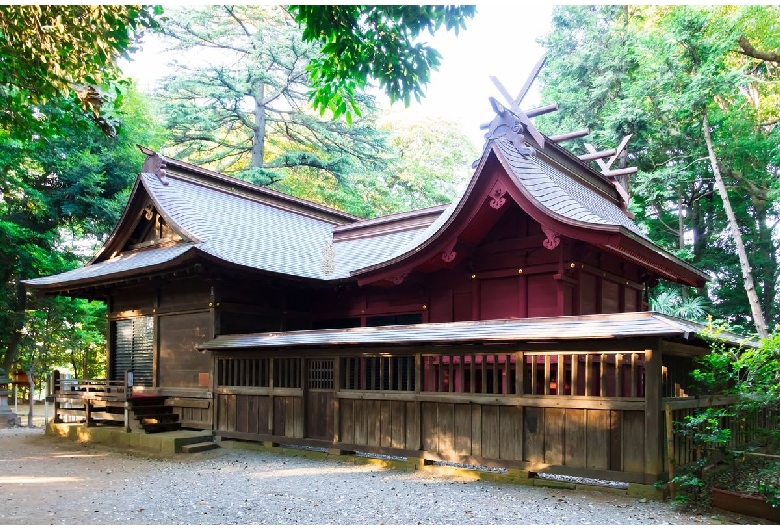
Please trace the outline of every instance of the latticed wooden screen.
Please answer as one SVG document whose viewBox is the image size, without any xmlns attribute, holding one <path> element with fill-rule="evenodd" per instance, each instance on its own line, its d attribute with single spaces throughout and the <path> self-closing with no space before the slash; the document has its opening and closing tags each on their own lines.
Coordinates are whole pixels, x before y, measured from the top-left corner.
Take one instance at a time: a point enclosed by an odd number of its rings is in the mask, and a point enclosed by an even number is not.
<svg viewBox="0 0 780 530">
<path fill-rule="evenodd" d="M 344 358 L 341 360 L 343 377 L 342 388 L 346 390 L 404 391 L 415 391 L 415 363 L 414 356 L 369 356 L 365 357 Z"/>
<path fill-rule="evenodd" d="M 270 380 L 270 374 L 269 370 L 270 362 L 269 358 L 236 358 L 232 359 L 217 359 L 217 386 L 252 387 L 268 387 Z"/>
<path fill-rule="evenodd" d="M 134 386 L 153 386 L 154 340 L 154 318 L 150 316 L 111 321 L 112 340 L 111 371 L 111 380 L 123 380 L 125 371 L 130 370 L 134 373 Z"/>
<path fill-rule="evenodd" d="M 299 358 L 274 358 L 274 386 L 281 388 L 301 388 L 301 364 L 302 360 Z"/>
<path fill-rule="evenodd" d="M 328 360 L 313 360 L 309 361 L 309 389 L 334 389 L 334 360 L 330 359 Z"/>
</svg>

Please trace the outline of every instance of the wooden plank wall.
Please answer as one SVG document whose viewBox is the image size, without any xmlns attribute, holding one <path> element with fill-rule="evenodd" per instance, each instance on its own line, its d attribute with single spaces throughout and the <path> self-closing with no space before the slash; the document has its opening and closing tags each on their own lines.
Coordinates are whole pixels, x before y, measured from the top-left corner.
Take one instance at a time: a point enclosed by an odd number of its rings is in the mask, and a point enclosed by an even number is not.
<svg viewBox="0 0 780 530">
<path fill-rule="evenodd" d="M 340 441 L 347 444 L 376 447 L 420 450 L 440 455 L 445 459 L 461 460 L 464 456 L 486 459 L 523 462 L 539 468 L 549 465 L 588 469 L 642 473 L 644 468 L 644 410 L 604 410 L 546 407 L 529 407 L 467 403 L 452 403 L 420 402 L 418 417 L 416 403 L 403 401 L 340 399 Z"/>
</svg>

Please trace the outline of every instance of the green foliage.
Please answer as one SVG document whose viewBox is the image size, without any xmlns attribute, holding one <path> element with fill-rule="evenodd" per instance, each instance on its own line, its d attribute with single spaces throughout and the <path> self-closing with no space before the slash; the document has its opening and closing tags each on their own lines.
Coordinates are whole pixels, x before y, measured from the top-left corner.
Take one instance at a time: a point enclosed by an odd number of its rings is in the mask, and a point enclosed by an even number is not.
<svg viewBox="0 0 780 530">
<path fill-rule="evenodd" d="M 780 104 L 776 64 L 740 54 L 739 38 L 746 37 L 759 49 L 777 50 L 777 37 L 770 20 L 778 20 L 780 11 L 776 6 L 559 6 L 554 9 L 552 32 L 543 41 L 549 52 L 547 64 L 541 75 L 543 98 L 559 103 L 560 111 L 537 119 L 540 130 L 556 133 L 588 126 L 593 132 L 587 140 L 601 150 L 614 146 L 624 134 L 632 134 L 626 165 L 640 168 L 630 181 L 631 209 L 638 223 L 653 241 L 712 275 L 708 293 L 698 292 L 698 296 L 710 295 L 714 317 L 738 328 L 751 329 L 752 323 L 740 266 L 719 195 L 715 192 L 714 179 L 702 133 L 702 110 L 707 108 L 715 148 L 752 268 L 763 312 L 768 322 L 776 323 L 780 308 L 776 287 L 779 274 L 777 239 L 773 237 L 774 221 L 780 213 L 777 174 Z M 579 153 L 576 142 L 567 146 Z"/>
<path fill-rule="evenodd" d="M 361 93 L 353 95 L 363 117 L 347 125 L 342 121 L 320 118 L 311 110 L 306 95 L 311 85 L 306 66 L 317 54 L 317 45 L 302 42 L 300 29 L 281 8 L 269 6 L 210 6 L 170 11 L 163 28 L 174 50 L 182 51 L 182 59 L 174 63 L 175 74 L 165 78 L 157 95 L 171 135 L 171 155 L 264 185 L 275 185 L 279 190 L 290 186 L 284 180 L 304 174 L 313 182 L 329 182 L 334 178 L 341 188 L 326 201 L 351 210 L 364 210 L 351 187 L 354 176 L 382 171 L 387 157 L 385 137 L 375 126 L 376 115 L 373 99 Z"/>
<path fill-rule="evenodd" d="M 146 104 L 131 88 L 126 94 L 121 108 L 116 112 L 122 124 L 115 137 L 106 137 L 87 113 L 79 111 L 80 106 L 75 97 L 53 99 L 38 108 L 39 115 L 45 123 L 45 135 L 34 136 L 26 140 L 15 138 L 0 128 L 0 171 L 5 176 L 0 182 L 0 360 L 7 367 L 13 362 L 24 319 L 25 302 L 18 281 L 73 269 L 84 263 L 117 222 L 143 158 L 134 143 L 139 142 L 154 146 L 160 142 L 160 134 L 150 117 Z"/>
<path fill-rule="evenodd" d="M 88 85 L 104 85 L 119 78 L 115 59 L 132 51 L 133 42 L 145 28 L 155 26 L 154 15 L 161 13 L 160 9 L 147 6 L 107 5 L 0 5 L 0 105 L 4 110 L 0 115 L 0 127 L 9 129 L 14 135 L 24 138 L 29 126 L 37 123 L 37 106 L 59 97 L 67 97 L 71 91 L 75 90 L 83 107 L 99 116 L 102 100 L 96 90 L 89 90 Z"/>
<path fill-rule="evenodd" d="M 443 26 L 457 33 L 476 12 L 475 6 L 425 6 L 399 5 L 377 6 L 353 5 L 292 5 L 289 9 L 296 21 L 303 24 L 303 41 L 322 43 L 321 56 L 311 58 L 308 67 L 314 87 L 310 95 L 313 104 L 323 115 L 327 109 L 337 118 L 343 114 L 350 120 L 352 112 L 360 117 L 360 107 L 354 103 L 356 93 L 367 86 L 370 80 L 377 80 L 392 102 L 400 99 L 408 106 L 413 96 L 419 102 L 432 71 L 439 67 L 441 56 L 435 49 L 416 40 L 425 32 L 432 34 Z"/>
<path fill-rule="evenodd" d="M 668 288 L 660 291 L 657 295 L 650 298 L 650 302 L 651 310 L 672 316 L 696 322 L 704 323 L 707 319 L 710 302 L 706 297 L 700 296 L 684 296 L 682 289 Z"/>
</svg>

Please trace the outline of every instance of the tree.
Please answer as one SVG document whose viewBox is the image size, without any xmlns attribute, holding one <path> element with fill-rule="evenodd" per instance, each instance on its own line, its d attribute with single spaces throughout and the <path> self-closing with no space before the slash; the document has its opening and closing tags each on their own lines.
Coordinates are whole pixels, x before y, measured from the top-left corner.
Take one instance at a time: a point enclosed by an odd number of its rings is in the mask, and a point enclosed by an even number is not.
<svg viewBox="0 0 780 530">
<path fill-rule="evenodd" d="M 123 124 L 115 137 L 107 137 L 81 108 L 75 96 L 53 99 L 39 107 L 38 113 L 46 127 L 46 136 L 34 136 L 26 140 L 12 138 L 9 132 L 0 129 L 0 171 L 5 177 L 0 183 L 0 366 L 8 370 L 16 358 L 27 311 L 36 309 L 35 305 L 27 306 L 27 297 L 21 280 L 70 270 L 84 263 L 117 222 L 144 156 L 135 147 L 136 141 L 156 146 L 160 139 L 143 100 L 130 89 L 117 115 Z"/>
<path fill-rule="evenodd" d="M 350 109 L 360 115 L 360 108 L 355 103 L 356 90 L 363 90 L 371 79 L 377 80 L 392 102 L 402 99 L 407 107 L 413 95 L 419 102 L 432 71 L 438 68 L 441 56 L 436 50 L 426 44 L 414 41 L 424 32 L 432 34 L 443 25 L 457 34 L 476 13 L 476 6 L 408 6 L 322 5 L 293 5 L 288 8 L 296 20 L 304 26 L 303 41 L 322 43 L 322 56 L 313 58 L 308 65 L 315 88 L 311 94 L 312 104 L 323 113 L 328 109 L 337 117 L 344 114 L 350 119 Z"/>
<path fill-rule="evenodd" d="M 306 97 L 310 84 L 306 65 L 317 53 L 316 46 L 302 42 L 299 28 L 281 8 L 269 6 L 212 6 L 203 8 L 172 11 L 163 29 L 174 49 L 183 53 L 185 59 L 174 63 L 175 74 L 164 79 L 157 95 L 172 134 L 171 143 L 175 148 L 175 155 L 263 185 L 270 185 L 282 181 L 292 168 L 310 168 L 309 174 L 316 179 L 334 177 L 342 187 L 348 184 L 349 175 L 356 172 L 375 171 L 384 164 L 385 146 L 382 135 L 373 127 L 372 101 L 361 94 L 356 95 L 367 116 L 349 126 L 339 121 L 318 119 L 310 110 Z"/>
<path fill-rule="evenodd" d="M 776 287 L 779 271 L 772 222 L 778 212 L 776 192 L 777 129 L 772 124 L 779 112 L 777 83 L 766 83 L 776 76 L 774 68 L 747 56 L 739 42 L 743 36 L 758 50 L 770 49 L 777 42 L 769 21 L 777 20 L 778 8 L 765 6 L 704 8 L 676 6 L 586 7 L 557 8 L 554 15 L 554 29 L 545 41 L 551 53 L 543 76 L 545 96 L 560 103 L 561 115 L 569 115 L 567 124 L 555 115 L 539 120 L 547 127 L 592 127 L 598 148 L 610 147 L 624 134 L 633 134 L 628 162 L 641 170 L 632 181 L 631 208 L 651 239 L 713 274 L 710 290 L 716 314 L 737 325 L 756 323 L 761 328 L 758 312 L 751 320 L 746 285 L 740 279 L 737 246 L 730 237 L 723 195 L 718 193 L 703 125 L 705 108 L 708 114 L 713 151 L 721 154 L 716 160 L 729 196 L 756 282 L 761 311 L 769 322 L 777 317 Z"/>
<path fill-rule="evenodd" d="M 68 96 L 71 91 L 75 91 L 84 107 L 99 117 L 102 98 L 95 87 L 119 79 L 115 59 L 132 51 L 132 44 L 144 29 L 155 25 L 154 15 L 160 13 L 160 9 L 147 6 L 98 5 L 0 5 L 0 107 L 5 110 L 0 115 L 0 126 L 23 138 L 31 125 L 37 124 L 36 107 L 60 96 Z"/>
</svg>

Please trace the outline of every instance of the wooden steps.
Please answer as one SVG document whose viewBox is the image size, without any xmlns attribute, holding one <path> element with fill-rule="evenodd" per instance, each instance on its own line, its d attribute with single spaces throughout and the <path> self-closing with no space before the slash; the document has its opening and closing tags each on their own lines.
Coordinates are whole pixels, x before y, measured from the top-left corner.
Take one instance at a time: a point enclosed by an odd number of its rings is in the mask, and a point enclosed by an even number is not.
<svg viewBox="0 0 780 530">
<path fill-rule="evenodd" d="M 206 451 L 215 449 L 219 448 L 219 445 L 212 441 L 211 442 L 207 441 L 208 442 L 202 442 L 183 445 L 181 447 L 181 453 L 194 453 Z"/>
<path fill-rule="evenodd" d="M 181 429 L 181 423 L 179 420 L 179 415 L 172 412 L 172 407 L 165 404 L 166 398 L 164 397 L 149 396 L 151 397 L 134 397 L 132 400 L 132 411 L 135 420 L 147 434 L 179 430 Z"/>
</svg>

